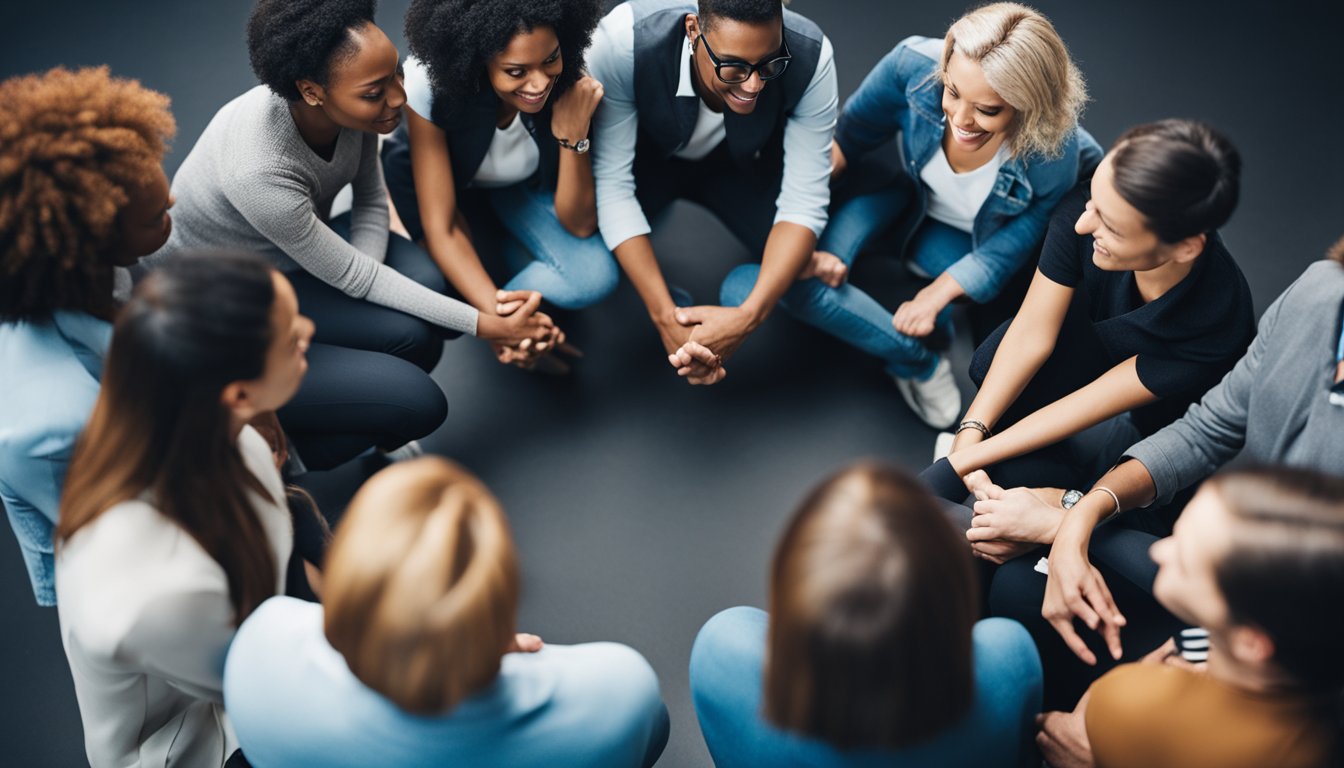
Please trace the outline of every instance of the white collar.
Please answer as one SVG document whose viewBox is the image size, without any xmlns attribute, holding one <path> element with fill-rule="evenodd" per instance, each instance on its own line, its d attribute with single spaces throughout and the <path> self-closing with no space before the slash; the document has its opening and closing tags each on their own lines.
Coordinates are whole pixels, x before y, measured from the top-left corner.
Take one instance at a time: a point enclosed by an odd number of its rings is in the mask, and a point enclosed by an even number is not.
<svg viewBox="0 0 1344 768">
<path fill-rule="evenodd" d="M 690 68 L 693 64 L 691 47 L 689 43 L 682 46 L 679 82 L 676 94 L 677 97 L 698 97 L 693 84 Z"/>
</svg>

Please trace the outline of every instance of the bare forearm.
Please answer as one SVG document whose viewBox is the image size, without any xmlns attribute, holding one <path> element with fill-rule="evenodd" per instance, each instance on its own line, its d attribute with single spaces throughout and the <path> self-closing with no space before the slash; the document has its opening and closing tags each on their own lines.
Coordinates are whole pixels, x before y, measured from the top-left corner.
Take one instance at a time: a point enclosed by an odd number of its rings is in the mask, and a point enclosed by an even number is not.
<svg viewBox="0 0 1344 768">
<path fill-rule="evenodd" d="M 1049 338 L 1040 338 L 1034 329 L 1024 327 L 1024 323 L 1014 321 L 1005 334 L 997 350 L 982 384 L 966 414 L 966 419 L 980 421 L 992 430 L 1003 414 L 1017 399 L 1054 350 Z"/>
<path fill-rule="evenodd" d="M 496 303 L 495 298 L 497 287 L 485 269 L 464 227 L 440 224 L 431 228 L 427 227 L 426 243 L 431 256 L 441 271 L 457 291 L 471 304 L 483 312 L 494 313 Z"/>
<path fill-rule="evenodd" d="M 632 283 L 644 304 L 651 318 L 657 323 L 672 318 L 675 307 L 655 255 L 650 239 L 646 234 L 628 239 L 616 247 L 614 253 L 620 266 Z"/>
<path fill-rule="evenodd" d="M 585 238 L 592 235 L 597 229 L 595 190 L 590 155 L 561 149 L 559 172 L 555 200 L 555 206 L 557 217 L 566 230 L 578 237 Z"/>
<path fill-rule="evenodd" d="M 816 237 L 810 229 L 790 222 L 779 222 L 773 226 L 766 244 L 757 281 L 741 308 L 749 313 L 753 320 L 753 327 L 764 321 L 810 259 L 816 245 Z"/>
</svg>

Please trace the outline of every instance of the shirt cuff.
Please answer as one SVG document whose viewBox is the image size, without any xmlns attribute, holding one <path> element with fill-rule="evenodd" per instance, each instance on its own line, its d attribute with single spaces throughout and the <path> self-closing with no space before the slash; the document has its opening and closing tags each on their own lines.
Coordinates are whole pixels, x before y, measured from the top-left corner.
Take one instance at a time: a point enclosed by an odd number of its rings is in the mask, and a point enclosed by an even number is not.
<svg viewBox="0 0 1344 768">
<path fill-rule="evenodd" d="M 815 236 L 819 239 L 827 224 L 828 218 L 825 214 L 821 216 L 778 211 L 774 220 L 775 225 L 782 222 L 793 223 L 811 230 Z"/>
<path fill-rule="evenodd" d="M 964 256 L 947 268 L 945 273 L 955 280 L 969 298 L 978 303 L 984 303 L 993 299 L 1001 288 L 1000 280 L 985 267 L 978 255 L 973 252 Z"/>
<path fill-rule="evenodd" d="M 599 209 L 599 230 L 608 249 L 614 252 L 617 246 L 634 237 L 650 234 L 651 229 L 641 208 L 636 205 L 623 205 L 603 215 Z"/>
</svg>

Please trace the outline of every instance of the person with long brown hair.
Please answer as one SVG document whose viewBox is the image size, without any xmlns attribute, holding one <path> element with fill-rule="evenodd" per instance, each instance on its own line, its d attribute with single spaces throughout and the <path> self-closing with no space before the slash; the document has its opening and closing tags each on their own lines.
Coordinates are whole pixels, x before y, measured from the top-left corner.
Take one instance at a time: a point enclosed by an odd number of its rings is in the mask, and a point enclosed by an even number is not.
<svg viewBox="0 0 1344 768">
<path fill-rule="evenodd" d="M 637 768 L 655 763 L 668 738 L 668 720 L 654 671 L 639 653 L 615 642 L 546 647 L 537 636 L 515 634 L 520 582 L 517 555 L 501 505 L 479 480 L 445 459 L 426 457 L 388 467 L 369 480 L 354 497 L 337 531 L 324 569 L 323 606 L 280 596 L 267 601 L 242 625 L 228 653 L 224 678 L 225 704 L 248 761 L 257 767 L 319 765 L 329 768 L 462 766 L 576 768 Z"/>
<path fill-rule="evenodd" d="M 771 571 L 769 613 L 750 607 L 729 608 L 709 620 L 696 638 L 689 667 L 692 697 L 706 743 L 717 766 L 801 766 L 833 768 L 878 765 L 995 766 L 1030 765 L 1032 720 L 1040 709 L 1041 667 L 1029 635 L 1018 623 L 1002 619 L 977 620 L 978 599 L 971 559 L 957 530 L 947 522 L 938 503 L 915 478 L 894 468 L 860 463 L 828 478 L 805 500 L 778 543 Z"/>
<path fill-rule="evenodd" d="M 269 444 L 247 422 L 280 407 L 296 392 L 307 368 L 305 353 L 313 331 L 288 282 L 256 256 L 213 254 L 169 260 L 150 274 L 118 316 L 93 413 L 72 459 L 56 531 L 56 574 L 61 632 L 84 725 L 87 754 L 92 766 L 222 765 L 236 748 L 221 705 L 224 654 L 238 624 L 265 599 L 282 591 L 294 534 L 283 485 Z"/>
<path fill-rule="evenodd" d="M 52 536 L 71 451 L 94 405 L 116 305 L 114 287 L 119 270 L 160 248 L 169 237 L 171 199 L 162 161 L 176 128 L 168 97 L 100 67 L 72 71 L 62 68 L 0 81 L 0 288 L 0 498 L 19 543 L 38 605 L 56 604 Z"/>
</svg>

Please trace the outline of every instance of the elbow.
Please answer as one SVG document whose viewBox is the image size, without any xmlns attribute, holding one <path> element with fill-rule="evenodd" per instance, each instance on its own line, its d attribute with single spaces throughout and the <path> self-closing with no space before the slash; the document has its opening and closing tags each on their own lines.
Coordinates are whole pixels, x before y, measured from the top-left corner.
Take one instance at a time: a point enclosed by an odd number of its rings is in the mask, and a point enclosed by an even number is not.
<svg viewBox="0 0 1344 768">
<path fill-rule="evenodd" d="M 580 239 L 586 239 L 597 233 L 598 229 L 597 218 L 594 212 L 586 215 L 566 214 L 557 215 L 561 224 L 566 231 Z"/>
</svg>

